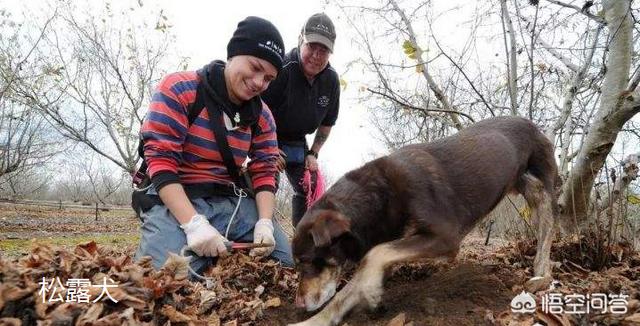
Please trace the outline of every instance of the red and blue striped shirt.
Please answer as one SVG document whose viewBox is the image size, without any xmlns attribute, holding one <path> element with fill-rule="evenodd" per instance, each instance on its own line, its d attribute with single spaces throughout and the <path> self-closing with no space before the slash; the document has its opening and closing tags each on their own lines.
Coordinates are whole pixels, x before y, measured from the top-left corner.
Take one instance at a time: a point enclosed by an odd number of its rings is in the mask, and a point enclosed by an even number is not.
<svg viewBox="0 0 640 326">
<path fill-rule="evenodd" d="M 160 185 L 154 183 L 158 189 L 167 184 L 179 182 L 185 186 L 210 183 L 228 185 L 233 181 L 227 170 L 216 142 L 214 134 L 209 125 L 208 111 L 204 108 L 189 127 L 188 109 L 195 102 L 197 86 L 201 77 L 194 71 L 173 73 L 166 76 L 157 87 L 152 98 L 149 109 L 141 129 L 141 133 L 144 144 L 144 153 L 148 166 L 148 172 L 153 180 L 163 180 Z M 262 109 L 257 123 L 256 134 L 252 136 L 252 127 L 243 126 L 227 131 L 227 139 L 235 161 L 239 168 L 249 159 L 247 165 L 255 191 L 276 191 L 275 176 L 277 172 L 276 161 L 278 153 L 276 129 L 273 117 L 266 104 L 262 103 Z"/>
</svg>

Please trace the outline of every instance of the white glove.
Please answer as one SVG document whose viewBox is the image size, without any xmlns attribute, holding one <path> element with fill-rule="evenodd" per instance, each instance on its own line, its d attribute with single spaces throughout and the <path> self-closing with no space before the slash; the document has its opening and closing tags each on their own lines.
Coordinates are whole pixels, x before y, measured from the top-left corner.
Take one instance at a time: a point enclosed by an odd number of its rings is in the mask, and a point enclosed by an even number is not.
<svg viewBox="0 0 640 326">
<path fill-rule="evenodd" d="M 272 253 L 275 247 L 275 240 L 273 235 L 274 231 L 273 223 L 271 219 L 264 218 L 257 221 L 254 228 L 254 243 L 270 244 L 272 246 L 261 248 L 255 248 L 250 251 L 250 256 L 267 256 Z"/>
<path fill-rule="evenodd" d="M 205 216 L 200 214 L 197 214 L 192 217 L 191 221 L 180 226 L 186 234 L 188 247 L 199 256 L 209 256 L 213 257 L 218 256 L 224 256 L 228 255 L 225 243 L 228 240 L 224 237 L 212 226 L 210 224 Z"/>
</svg>

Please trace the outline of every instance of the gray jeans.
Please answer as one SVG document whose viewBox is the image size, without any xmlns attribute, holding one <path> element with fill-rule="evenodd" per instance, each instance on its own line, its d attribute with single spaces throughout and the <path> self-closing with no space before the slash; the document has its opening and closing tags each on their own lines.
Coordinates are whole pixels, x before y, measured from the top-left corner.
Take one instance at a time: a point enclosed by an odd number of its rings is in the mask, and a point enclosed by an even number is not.
<svg viewBox="0 0 640 326">
<path fill-rule="evenodd" d="M 180 228 L 179 223 L 165 205 L 156 205 L 148 211 L 141 214 L 142 224 L 140 231 L 140 243 L 135 256 L 136 261 L 145 256 L 152 256 L 154 268 L 158 269 L 165 263 L 169 252 L 180 254 L 181 249 L 187 244 L 185 232 Z M 224 236 L 232 214 L 238 201 L 238 197 L 214 196 L 207 198 L 201 198 L 190 200 L 197 212 L 206 216 L 211 224 Z M 239 209 L 229 229 L 227 240 L 241 242 L 252 242 L 254 226 L 258 219 L 257 209 L 255 200 L 251 198 L 242 198 Z M 279 261 L 285 266 L 290 267 L 294 265 L 291 252 L 291 248 L 287 236 L 279 224 L 274 219 L 274 235 L 276 246 L 270 257 Z M 191 260 L 190 264 L 193 270 L 199 273 L 212 264 L 213 259 L 209 257 L 194 256 Z"/>
</svg>

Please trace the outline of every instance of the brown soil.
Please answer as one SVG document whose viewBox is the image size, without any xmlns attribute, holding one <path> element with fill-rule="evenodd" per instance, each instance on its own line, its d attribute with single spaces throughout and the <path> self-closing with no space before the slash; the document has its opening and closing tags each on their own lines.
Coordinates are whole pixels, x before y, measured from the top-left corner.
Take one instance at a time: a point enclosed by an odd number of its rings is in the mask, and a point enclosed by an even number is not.
<svg viewBox="0 0 640 326">
<path fill-rule="evenodd" d="M 381 307 L 373 311 L 361 308 L 350 313 L 341 324 L 352 326 L 386 326 L 393 318 L 402 313 L 406 315 L 406 322 L 411 322 L 415 325 L 489 325 L 496 315 L 508 309 L 514 294 L 513 288 L 521 289 L 520 285 L 527 279 L 524 271 L 498 264 L 490 256 L 490 251 L 504 244 L 496 241 L 492 245 L 485 247 L 482 243 L 483 239 L 472 237 L 465 241 L 464 248 L 457 262 L 451 263 L 426 263 L 396 268 L 385 282 L 385 291 Z M 266 311 L 266 319 L 262 325 L 283 325 L 304 320 L 314 314 L 301 311 L 294 307 L 292 302 L 288 301 L 278 308 Z"/>
<path fill-rule="evenodd" d="M 640 325 L 640 254 L 618 245 L 611 247 L 611 254 L 617 257 L 609 259 L 609 265 L 599 271 L 590 271 L 590 263 L 575 251 L 576 246 L 588 249 L 593 237 L 584 236 L 579 246 L 575 241 L 557 243 L 552 250 L 552 258 L 560 263 L 554 273 L 554 277 L 559 283 L 559 288 L 552 290 L 547 290 L 536 293 L 538 300 L 545 293 L 581 294 L 596 293 L 628 294 L 628 313 L 623 315 L 600 314 L 552 315 L 543 313 L 539 307 L 535 314 L 513 314 L 510 309 L 510 301 L 523 290 L 523 285 L 530 277 L 535 244 L 527 241 L 512 244 L 493 239 L 491 246 L 484 246 L 483 239 L 472 235 L 465 240 L 457 261 L 450 263 L 427 263 L 398 267 L 386 281 L 382 307 L 376 311 L 356 310 L 346 317 L 341 325 L 357 326 L 436 325 L 504 325 L 529 326 L 537 323 L 544 325 Z M 307 319 L 313 314 L 300 312 L 293 307 L 291 302 L 284 302 L 284 305 L 274 310 L 268 310 L 264 325 L 282 325 Z M 401 313 L 406 317 L 405 323 L 397 323 Z"/>
<path fill-rule="evenodd" d="M 412 321 L 414 325 L 484 325 L 489 320 L 487 315 L 493 316 L 494 311 L 500 312 L 508 308 L 513 295 L 510 287 L 518 281 L 514 274 L 506 273 L 498 266 L 487 266 L 476 263 L 463 263 L 448 269 L 444 269 L 432 275 L 424 274 L 416 279 L 407 280 L 405 275 L 392 276 L 385 285 L 385 293 L 382 306 L 374 312 L 362 310 L 353 311 L 344 321 L 350 325 L 387 325 L 393 317 L 404 312 L 408 321 Z M 296 321 L 300 321 L 311 316 L 311 313 L 303 313 L 296 310 L 288 301 L 286 305 L 268 313 L 264 325 L 280 325 Z"/>
</svg>

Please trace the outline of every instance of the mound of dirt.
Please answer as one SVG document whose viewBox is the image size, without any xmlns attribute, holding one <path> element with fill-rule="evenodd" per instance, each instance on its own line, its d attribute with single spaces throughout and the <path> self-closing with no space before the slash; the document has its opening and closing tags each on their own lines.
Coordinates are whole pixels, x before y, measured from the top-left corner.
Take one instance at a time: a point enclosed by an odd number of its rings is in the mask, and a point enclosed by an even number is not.
<svg viewBox="0 0 640 326">
<path fill-rule="evenodd" d="M 493 320 L 493 311 L 501 311 L 508 307 L 513 296 L 511 288 L 515 283 L 519 282 L 518 273 L 514 273 L 500 266 L 484 265 L 477 262 L 464 262 L 460 264 L 417 264 L 397 270 L 386 282 L 382 306 L 375 311 L 361 310 L 353 311 L 344 321 L 344 325 L 364 325 L 368 326 L 403 325 L 410 323 L 414 325 L 481 325 Z M 301 312 L 288 303 L 269 312 L 265 320 L 265 325 L 282 325 L 311 317 L 312 313 Z M 402 314 L 403 323 L 392 320 Z"/>
<path fill-rule="evenodd" d="M 523 291 L 525 282 L 533 276 L 531 264 L 535 253 L 535 243 L 524 241 L 517 243 L 498 242 L 484 247 L 484 239 L 470 238 L 465 241 L 457 262 L 413 264 L 397 267 L 386 281 L 382 307 L 373 312 L 363 309 L 354 311 L 344 320 L 342 325 L 357 326 L 460 325 L 503 325 L 530 326 L 535 324 L 550 325 L 640 325 L 640 254 L 627 251 L 600 272 L 588 271 L 577 263 L 562 263 L 554 271 L 555 287 L 533 294 L 538 305 L 534 313 L 514 313 L 511 309 L 511 301 Z M 626 314 L 601 313 L 579 314 L 556 314 L 542 311 L 541 298 L 550 293 L 558 293 L 564 296 L 596 293 L 621 294 L 626 296 Z M 293 307 L 289 301 L 266 314 L 265 325 L 281 325 L 310 318 L 313 313 L 301 312 Z M 553 248 L 554 257 L 581 257 L 564 254 L 580 246 L 574 242 L 561 242 Z"/>
</svg>

